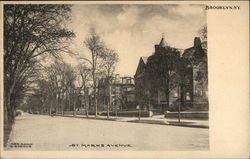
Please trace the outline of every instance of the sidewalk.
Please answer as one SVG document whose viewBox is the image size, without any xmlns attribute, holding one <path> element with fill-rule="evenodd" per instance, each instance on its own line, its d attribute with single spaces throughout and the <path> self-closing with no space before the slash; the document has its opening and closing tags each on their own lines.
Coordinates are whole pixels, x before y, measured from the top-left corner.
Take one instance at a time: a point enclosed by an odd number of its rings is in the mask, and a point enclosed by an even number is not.
<svg viewBox="0 0 250 159">
<path fill-rule="evenodd" d="M 159 115 L 151 117 L 142 117 L 141 116 L 140 121 L 138 117 L 121 117 L 109 116 L 109 119 L 107 119 L 107 116 L 99 116 L 95 117 L 94 115 L 90 115 L 89 114 L 88 119 L 102 120 L 106 120 L 122 122 L 130 122 L 137 123 L 156 124 L 164 125 L 179 126 L 185 127 L 204 128 L 209 128 L 209 125 L 208 120 L 194 120 L 180 119 L 180 123 L 179 124 L 178 119 L 168 118 L 164 118 L 164 115 Z M 75 118 L 87 118 L 86 115 L 76 115 Z M 74 117 L 73 115 L 65 114 L 64 117 Z"/>
</svg>

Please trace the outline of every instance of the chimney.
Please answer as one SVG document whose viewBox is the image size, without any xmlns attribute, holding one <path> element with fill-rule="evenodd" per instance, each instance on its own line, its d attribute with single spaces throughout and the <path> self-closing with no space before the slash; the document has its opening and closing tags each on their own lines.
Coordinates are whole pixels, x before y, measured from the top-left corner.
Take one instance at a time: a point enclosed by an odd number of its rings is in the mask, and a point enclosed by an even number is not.
<svg viewBox="0 0 250 159">
<path fill-rule="evenodd" d="M 201 41 L 199 37 L 195 37 L 194 40 L 194 46 L 195 48 L 201 46 Z"/>
</svg>

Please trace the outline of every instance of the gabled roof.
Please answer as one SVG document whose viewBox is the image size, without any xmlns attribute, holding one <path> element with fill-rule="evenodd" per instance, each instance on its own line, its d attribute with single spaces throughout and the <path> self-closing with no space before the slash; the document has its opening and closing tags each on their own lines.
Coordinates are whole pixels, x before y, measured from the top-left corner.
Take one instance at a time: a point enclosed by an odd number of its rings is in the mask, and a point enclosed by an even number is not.
<svg viewBox="0 0 250 159">
<path fill-rule="evenodd" d="M 141 57 L 142 61 L 143 59 L 144 64 L 147 64 L 148 58 L 149 57 Z"/>
<path fill-rule="evenodd" d="M 141 57 L 139 61 L 135 75 L 135 77 L 137 77 L 144 72 L 145 67 L 148 61 L 148 57 Z"/>
</svg>

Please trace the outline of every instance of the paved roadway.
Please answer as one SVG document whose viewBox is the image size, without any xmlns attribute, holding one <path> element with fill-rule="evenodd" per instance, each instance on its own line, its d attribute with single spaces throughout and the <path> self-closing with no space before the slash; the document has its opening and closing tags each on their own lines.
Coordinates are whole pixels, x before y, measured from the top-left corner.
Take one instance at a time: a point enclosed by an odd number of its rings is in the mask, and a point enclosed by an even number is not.
<svg viewBox="0 0 250 159">
<path fill-rule="evenodd" d="M 135 123 L 112 121 L 88 119 L 64 117 L 52 117 L 44 115 L 34 115 L 25 113 L 17 118 L 11 134 L 7 149 L 10 150 L 82 150 L 80 151 L 89 150 L 145 150 L 158 150 L 162 151 L 173 150 L 209 150 L 209 129 L 193 128 L 162 125 L 145 124 L 141 123 Z M 25 146 L 14 146 L 18 144 L 22 144 Z M 72 146 L 72 144 L 78 144 L 78 146 Z M 105 147 L 100 147 L 102 143 Z"/>
</svg>

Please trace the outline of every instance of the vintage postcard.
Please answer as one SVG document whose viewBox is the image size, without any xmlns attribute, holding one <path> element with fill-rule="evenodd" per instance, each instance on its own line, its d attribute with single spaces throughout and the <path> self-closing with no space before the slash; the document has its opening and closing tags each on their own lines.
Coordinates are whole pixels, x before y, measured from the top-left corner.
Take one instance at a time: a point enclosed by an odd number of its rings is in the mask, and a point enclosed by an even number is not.
<svg viewBox="0 0 250 159">
<path fill-rule="evenodd" d="M 2 1 L 1 6 L 1 99 L 1 158 L 201 158 L 249 158 L 249 101 L 248 97 L 249 75 L 249 1 L 243 1 L 91 1 L 83 2 L 79 1 Z"/>
</svg>

